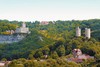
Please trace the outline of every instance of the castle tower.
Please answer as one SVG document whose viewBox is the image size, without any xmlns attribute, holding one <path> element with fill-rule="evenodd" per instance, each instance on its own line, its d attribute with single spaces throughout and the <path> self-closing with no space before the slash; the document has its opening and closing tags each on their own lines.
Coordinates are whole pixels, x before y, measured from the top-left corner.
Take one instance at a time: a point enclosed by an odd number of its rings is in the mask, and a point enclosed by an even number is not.
<svg viewBox="0 0 100 67">
<path fill-rule="evenodd" d="M 26 28 L 26 25 L 24 21 L 22 24 L 23 29 L 24 28 Z"/>
<path fill-rule="evenodd" d="M 15 33 L 22 34 L 29 34 L 30 32 L 28 26 L 27 28 L 25 22 L 23 22 L 21 27 L 20 28 L 16 28 Z"/>
<path fill-rule="evenodd" d="M 78 26 L 76 29 L 76 37 L 82 36 L 81 35 L 81 30 Z"/>
<path fill-rule="evenodd" d="M 89 39 L 91 38 L 91 32 L 90 28 L 85 28 L 85 37 Z"/>
</svg>

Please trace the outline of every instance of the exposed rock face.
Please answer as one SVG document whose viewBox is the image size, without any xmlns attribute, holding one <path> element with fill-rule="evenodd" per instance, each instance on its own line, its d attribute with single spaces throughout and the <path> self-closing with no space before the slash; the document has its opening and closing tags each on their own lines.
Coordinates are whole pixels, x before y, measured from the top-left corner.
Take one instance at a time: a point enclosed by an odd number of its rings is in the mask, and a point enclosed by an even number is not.
<svg viewBox="0 0 100 67">
<path fill-rule="evenodd" d="M 21 35 L 15 35 L 17 36 L 11 35 L 0 35 L 0 43 L 10 43 L 17 42 L 23 39 L 25 36 Z"/>
</svg>

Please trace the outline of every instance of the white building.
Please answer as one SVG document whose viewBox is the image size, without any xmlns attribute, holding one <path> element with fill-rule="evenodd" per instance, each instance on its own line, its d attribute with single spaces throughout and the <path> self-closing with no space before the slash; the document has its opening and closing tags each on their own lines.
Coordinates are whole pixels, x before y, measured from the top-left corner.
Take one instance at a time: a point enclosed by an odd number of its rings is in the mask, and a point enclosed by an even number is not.
<svg viewBox="0 0 100 67">
<path fill-rule="evenodd" d="M 85 28 L 85 37 L 89 39 L 91 38 L 91 32 L 90 28 Z"/>
<path fill-rule="evenodd" d="M 16 33 L 30 33 L 29 28 L 27 28 L 25 22 L 23 22 L 22 27 L 16 29 L 15 32 Z"/>
<path fill-rule="evenodd" d="M 76 35 L 77 37 L 81 36 L 81 30 L 78 26 L 76 29 Z"/>
</svg>

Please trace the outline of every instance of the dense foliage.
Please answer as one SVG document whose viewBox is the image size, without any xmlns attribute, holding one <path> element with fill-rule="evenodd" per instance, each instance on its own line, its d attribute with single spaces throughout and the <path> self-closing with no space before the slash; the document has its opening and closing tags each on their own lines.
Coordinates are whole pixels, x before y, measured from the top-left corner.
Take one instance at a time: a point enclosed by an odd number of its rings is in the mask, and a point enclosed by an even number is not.
<svg viewBox="0 0 100 67">
<path fill-rule="evenodd" d="M 100 65 L 100 64 L 93 62 L 96 61 L 92 59 L 86 60 L 85 59 L 83 63 L 82 63 L 68 62 L 66 58 L 64 57 L 60 57 L 62 58 L 52 59 L 52 58 L 44 60 L 37 60 L 39 61 L 35 60 L 28 60 L 21 58 L 17 60 L 13 60 L 8 66 L 9 67 L 99 67 Z"/>
<path fill-rule="evenodd" d="M 44 55 L 48 55 L 48 58 L 57 59 L 57 58 L 71 54 L 71 51 L 75 48 L 79 48 L 83 51 L 82 52 L 90 55 L 96 57 L 94 58 L 99 59 L 100 57 L 100 25 L 100 20 L 98 19 L 90 19 L 92 20 L 88 20 L 78 21 L 80 20 L 64 21 L 59 20 L 57 21 L 49 21 L 51 22 L 47 25 L 42 25 L 38 24 L 40 23 L 39 21 L 31 22 L 26 22 L 27 26 L 30 28 L 31 34 L 28 34 L 26 38 L 21 41 L 17 43 L 7 44 L 1 44 L 0 47 L 0 59 L 5 58 L 8 60 L 11 60 L 21 58 L 33 59 L 34 58 L 41 59 L 45 59 Z M 8 30 L 15 30 L 16 27 L 20 27 L 21 26 L 21 22 L 15 21 L 0 20 L 0 33 L 5 31 Z M 84 36 L 84 29 L 87 28 L 91 28 L 92 32 L 91 34 L 92 38 L 90 39 L 86 39 Z M 75 29 L 78 25 L 82 30 L 82 37 L 78 37 L 80 38 L 75 37 Z M 20 67 L 23 66 L 29 67 L 26 65 L 32 65 L 27 63 L 28 62 L 35 62 L 33 61 L 28 61 L 26 62 L 21 64 L 21 65 L 19 64 Z M 49 62 L 42 63 L 45 65 L 51 65 L 47 63 Z M 56 65 L 57 60 L 52 60 Z M 37 61 L 36 63 L 33 64 L 37 64 Z M 14 61 L 14 62 L 18 63 L 15 61 Z M 38 62 L 41 63 L 43 62 Z M 69 64 L 71 64 L 70 62 Z"/>
</svg>

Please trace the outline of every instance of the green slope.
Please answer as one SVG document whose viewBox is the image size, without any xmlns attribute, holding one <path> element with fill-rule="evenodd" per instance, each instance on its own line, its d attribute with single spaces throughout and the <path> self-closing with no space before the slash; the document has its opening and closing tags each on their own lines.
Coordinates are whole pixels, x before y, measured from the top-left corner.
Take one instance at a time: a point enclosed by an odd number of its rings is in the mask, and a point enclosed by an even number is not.
<svg viewBox="0 0 100 67">
<path fill-rule="evenodd" d="M 31 34 L 27 35 L 27 37 L 21 41 L 17 43 L 7 44 L 1 44 L 0 47 L 1 51 L 0 49 L 0 58 L 6 58 L 12 60 L 10 59 L 25 57 L 23 58 L 28 58 L 28 56 L 30 53 L 30 51 L 33 51 L 39 48 L 43 47 L 47 45 L 52 45 L 56 42 L 60 40 L 60 41 L 65 42 L 75 37 L 75 28 L 78 26 L 80 26 L 82 30 L 82 33 L 84 33 L 84 28 L 88 27 L 91 28 L 92 31 L 95 30 L 99 30 L 100 28 L 100 19 L 93 19 L 89 20 L 85 20 L 81 21 L 77 20 L 67 21 L 53 21 L 56 23 L 54 24 L 50 22 L 50 24 L 48 25 L 39 25 L 39 23 L 40 22 L 36 21 L 33 23 L 30 22 L 26 23 L 29 28 L 30 28 L 31 32 Z M 11 24 L 15 24 L 19 26 L 21 25 L 21 23 L 17 21 L 10 21 L 0 20 L 0 24 L 1 22 L 5 24 L 7 23 Z M 98 41 L 100 41 L 99 37 L 100 37 L 99 33 L 97 32 L 93 32 L 95 33 L 92 33 L 92 38 L 95 38 L 95 37 L 98 33 L 98 36 L 96 38 Z M 84 36 L 84 34 L 81 35 Z M 2 29 L 4 29 L 3 27 Z"/>
</svg>

